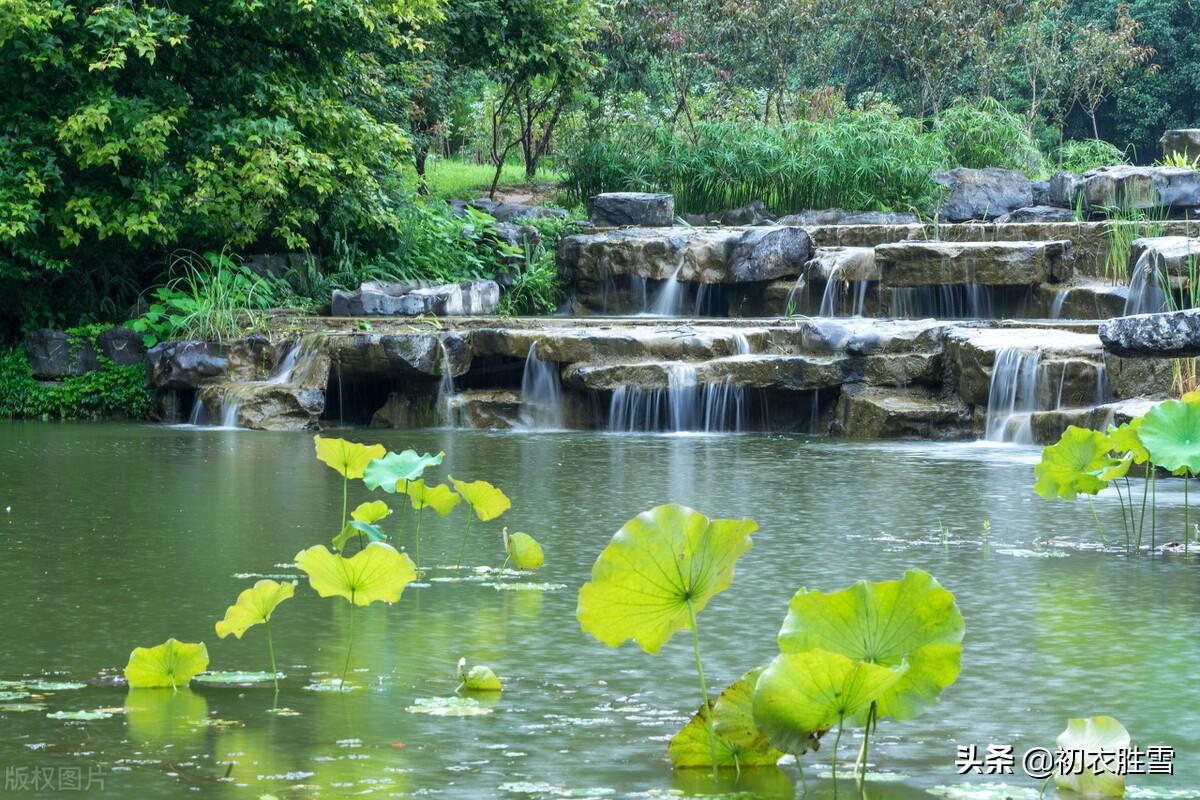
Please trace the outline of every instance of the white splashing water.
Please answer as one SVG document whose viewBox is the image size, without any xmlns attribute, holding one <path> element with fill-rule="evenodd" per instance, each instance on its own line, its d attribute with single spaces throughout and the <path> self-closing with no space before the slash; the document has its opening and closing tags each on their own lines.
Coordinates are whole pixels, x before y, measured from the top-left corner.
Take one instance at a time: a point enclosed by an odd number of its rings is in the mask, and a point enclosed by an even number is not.
<svg viewBox="0 0 1200 800">
<path fill-rule="evenodd" d="M 1167 298 L 1161 284 L 1161 273 L 1151 251 L 1147 250 L 1140 255 L 1131 274 L 1124 310 L 1125 315 L 1161 312 L 1167 304 Z"/>
<path fill-rule="evenodd" d="M 659 286 L 647 310 L 648 314 L 654 316 L 674 317 L 682 315 L 687 293 L 687 286 L 679 280 L 685 261 L 685 254 L 681 254 L 676 267 L 671 276 Z"/>
<path fill-rule="evenodd" d="M 1061 319 L 1064 305 L 1071 291 L 1070 287 L 1056 291 L 1050 310 L 1050 319 Z"/>
<path fill-rule="evenodd" d="M 541 360 L 537 354 L 537 342 L 530 345 L 523 371 L 521 389 L 520 426 L 528 429 L 557 430 L 565 427 L 564 417 L 561 380 L 558 364 Z"/>
</svg>

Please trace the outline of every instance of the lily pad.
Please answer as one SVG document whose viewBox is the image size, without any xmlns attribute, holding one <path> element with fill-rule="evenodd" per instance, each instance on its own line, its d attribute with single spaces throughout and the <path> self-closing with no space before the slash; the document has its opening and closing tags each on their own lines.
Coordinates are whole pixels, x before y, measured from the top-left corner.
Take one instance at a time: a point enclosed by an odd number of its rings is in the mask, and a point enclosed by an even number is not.
<svg viewBox="0 0 1200 800">
<path fill-rule="evenodd" d="M 762 766 L 774 766 L 784 753 L 772 747 L 754 723 L 752 709 L 755 686 L 763 670 L 760 668 L 747 673 L 725 689 L 711 706 L 713 729 L 712 748 L 710 744 L 708 720 L 699 710 L 684 727 L 668 743 L 668 755 L 675 768 L 712 768 L 712 755 L 715 750 L 718 767 L 739 769 Z"/>
<path fill-rule="evenodd" d="M 513 591 L 546 592 L 556 591 L 567 588 L 567 584 L 540 582 L 496 582 L 483 584 L 489 586 L 499 591 Z"/>
<path fill-rule="evenodd" d="M 356 521 L 368 524 L 372 524 L 377 523 L 391 515 L 392 511 L 385 501 L 377 500 L 362 503 L 351 512 L 351 518 Z"/>
<path fill-rule="evenodd" d="M 903 677 L 909 668 L 905 665 L 891 668 L 861 660 L 854 660 L 838 653 L 817 649 L 779 655 L 767 666 L 757 684 L 753 702 L 753 719 L 766 738 L 779 749 L 797 755 L 815 747 L 821 735 L 846 721 L 865 716 L 870 704 L 877 701 Z"/>
<path fill-rule="evenodd" d="M 480 480 L 469 482 L 457 480 L 450 476 L 449 480 L 458 494 L 465 500 L 480 521 L 486 522 L 497 518 L 511 507 L 511 502 L 504 492 L 486 481 Z"/>
<path fill-rule="evenodd" d="M 340 596 L 359 606 L 367 606 L 376 601 L 393 603 L 398 601 L 406 585 L 416 579 L 415 566 L 407 554 L 400 553 L 385 543 L 373 542 L 350 558 L 334 554 L 322 545 L 313 546 L 297 554 L 296 563 L 309 577 L 310 585 L 323 597 Z"/>
<path fill-rule="evenodd" d="M 1060 764 L 1055 775 L 1056 788 L 1070 790 L 1084 797 L 1095 798 L 1122 797 L 1125 792 L 1125 776 L 1105 769 L 1102 763 L 1094 763 L 1097 759 L 1087 757 L 1107 753 L 1112 754 L 1129 748 L 1131 739 L 1127 730 L 1114 718 L 1107 716 L 1097 716 L 1081 719 L 1070 719 L 1065 730 L 1056 738 L 1057 748 L 1062 753 L 1086 753 L 1083 763 L 1075 765 Z"/>
<path fill-rule="evenodd" d="M 731 585 L 736 560 L 753 545 L 750 536 L 758 527 L 754 520 L 712 520 L 695 510 L 679 505 L 662 505 L 639 515 L 620 528 L 593 566 L 592 579 L 580 589 L 576 615 L 583 630 L 613 648 L 632 638 L 646 653 L 656 654 L 676 631 L 691 629 L 690 614 L 700 612 L 711 598 Z"/>
<path fill-rule="evenodd" d="M 533 537 L 526 533 L 518 532 L 509 535 L 506 528 L 504 534 L 504 542 L 508 556 L 512 561 L 515 567 L 520 570 L 536 570 L 542 567 L 544 563 L 544 554 L 541 546 Z"/>
<path fill-rule="evenodd" d="M 389 452 L 385 456 L 382 452 L 367 468 L 363 476 L 364 483 L 371 491 L 381 487 L 386 493 L 396 493 L 399 484 L 404 484 L 419 479 L 427 468 L 441 464 L 444 457 L 444 451 L 434 455 L 427 453 L 420 455 L 410 449 L 398 454 Z M 406 486 L 399 486 L 402 491 Z"/>
<path fill-rule="evenodd" d="M 317 458 L 344 477 L 351 479 L 363 478 L 366 469 L 372 461 L 384 457 L 386 450 L 382 445 L 377 444 L 368 446 L 338 438 L 329 438 L 316 435 L 314 439 Z"/>
<path fill-rule="evenodd" d="M 36 680 L 25 684 L 25 687 L 31 690 L 39 692 L 49 692 L 72 691 L 86 688 L 87 684 L 81 682 L 63 681 Z"/>
<path fill-rule="evenodd" d="M 438 484 L 428 487 L 422 479 L 409 481 L 404 491 L 409 496 L 412 507 L 419 511 L 425 508 L 432 508 L 441 516 L 446 516 L 461 502 L 461 498 L 446 484 Z"/>
<path fill-rule="evenodd" d="M 1153 407 L 1146 415 L 1137 434 L 1155 464 L 1172 472 L 1186 469 L 1192 476 L 1200 472 L 1200 402 L 1185 402 L 1170 400 Z"/>
<path fill-rule="evenodd" d="M 265 579 L 255 583 L 253 587 L 245 590 L 240 593 L 235 604 L 227 608 L 224 618 L 216 623 L 215 630 L 220 639 L 232 634 L 239 640 L 249 628 L 269 621 L 274 610 L 282 602 L 294 596 L 295 585 L 289 582 L 281 583 L 273 580 Z"/>
<path fill-rule="evenodd" d="M 286 678 L 286 674 L 257 671 L 213 671 L 197 675 L 193 680 L 199 683 L 220 686 L 244 686 L 269 683 Z"/>
<path fill-rule="evenodd" d="M 869 583 L 863 580 L 844 590 L 828 593 L 800 589 L 789 603 L 789 611 L 779 635 L 779 647 L 783 654 L 822 650 L 892 669 L 907 665 L 907 671 L 876 700 L 878 718 L 890 716 L 901 720 L 916 717 L 958 678 L 965 625 L 953 595 L 926 572 L 912 568 L 900 580 Z M 854 716 L 856 725 L 865 724 L 865 714 L 860 711 Z"/>
<path fill-rule="evenodd" d="M 1040 496 L 1047 498 L 1058 497 L 1072 501 L 1080 493 L 1094 495 L 1103 489 L 1107 483 L 1098 476 L 1100 472 L 1109 466 L 1112 443 L 1106 434 L 1072 425 L 1068 427 L 1056 444 L 1044 448 L 1041 462 L 1035 466 L 1035 489 Z"/>
<path fill-rule="evenodd" d="M 49 713 L 45 716 L 50 719 L 74 721 L 91 721 L 108 719 L 114 716 L 108 712 L 92 710 L 78 710 L 76 711 L 58 711 Z"/>
<path fill-rule="evenodd" d="M 8 701 L 24 699 L 30 696 L 30 692 L 24 691 L 0 691 L 0 701 Z"/>
<path fill-rule="evenodd" d="M 21 713 L 44 710 L 46 707 L 46 703 L 0 703 L 0 713 L 8 712 L 9 713 Z"/>
<path fill-rule="evenodd" d="M 502 684 L 491 668 L 484 665 L 476 665 L 466 670 L 466 658 L 461 658 L 458 664 L 458 677 L 461 683 L 460 689 L 464 689 L 473 692 L 502 692 Z"/>
<path fill-rule="evenodd" d="M 165 642 L 152 648 L 138 647 L 132 651 L 124 674 L 131 689 L 146 688 L 178 688 L 186 685 L 192 677 L 206 670 L 209 658 L 204 643 L 184 643 L 171 638 Z"/>
<path fill-rule="evenodd" d="M 482 716 L 492 714 L 493 708 L 489 705 L 485 704 L 474 698 L 453 696 L 455 697 L 419 698 L 411 705 L 405 709 L 410 713 L 436 716 L 457 717 Z"/>
</svg>

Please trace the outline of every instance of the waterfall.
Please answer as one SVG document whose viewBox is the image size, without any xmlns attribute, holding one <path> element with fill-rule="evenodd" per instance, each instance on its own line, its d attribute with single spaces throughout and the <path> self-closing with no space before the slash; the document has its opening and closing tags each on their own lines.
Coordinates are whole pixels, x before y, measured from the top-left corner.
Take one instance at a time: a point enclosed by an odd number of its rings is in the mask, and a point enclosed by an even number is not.
<svg viewBox="0 0 1200 800">
<path fill-rule="evenodd" d="M 534 429 L 564 429 L 564 419 L 561 380 L 558 363 L 542 361 L 537 355 L 537 343 L 533 342 L 529 349 L 523 372 L 521 387 L 520 424 L 522 428 Z"/>
<path fill-rule="evenodd" d="M 795 283 L 788 293 L 785 299 L 785 305 L 783 311 L 783 315 L 799 314 L 805 303 L 807 285 L 805 275 L 802 274 L 797 278 Z"/>
<path fill-rule="evenodd" d="M 322 333 L 308 333 L 297 339 L 279 361 L 266 379 L 258 381 L 251 381 L 228 385 L 221 397 L 220 418 L 220 428 L 238 428 L 240 406 L 245 395 L 251 387 L 269 385 L 306 384 L 312 376 L 312 371 L 318 363 Z M 199 419 L 199 414 L 194 406 L 191 419 Z"/>
<path fill-rule="evenodd" d="M 703 429 L 707 432 L 741 432 L 744 426 L 745 416 L 745 387 L 736 386 L 733 382 L 732 376 L 728 376 L 721 383 L 704 385 L 702 393 L 704 402 Z"/>
<path fill-rule="evenodd" d="M 907 319 L 927 318 L 952 319 L 993 319 L 997 317 L 994 305 L 992 287 L 972 283 L 931 286 L 896 288 L 890 289 L 891 313 L 894 318 Z"/>
<path fill-rule="evenodd" d="M 648 315 L 672 317 L 681 315 L 686 297 L 686 285 L 679 280 L 685 261 L 686 253 L 681 253 L 676 267 L 670 278 L 663 282 L 657 291 L 647 311 Z"/>
<path fill-rule="evenodd" d="M 188 425 L 199 426 L 204 425 L 205 413 L 203 403 L 200 397 L 200 393 L 197 391 L 188 420 Z"/>
<path fill-rule="evenodd" d="M 448 352 L 443 342 L 438 339 L 441 358 L 441 375 L 439 381 L 435 404 L 439 424 L 444 427 L 451 428 L 461 427 L 461 408 L 454 383 Z"/>
<path fill-rule="evenodd" d="M 1071 290 L 1070 288 L 1065 288 L 1057 291 L 1051 306 L 1050 315 L 1050 319 L 1062 319 L 1062 310 L 1065 303 Z"/>
<path fill-rule="evenodd" d="M 716 383 L 698 383 L 696 366 L 684 363 L 673 363 L 667 366 L 668 385 L 664 388 L 620 387 L 613 392 L 609 414 L 609 430 L 616 432 L 741 432 L 747 428 L 747 415 L 746 387 L 735 385 L 731 377 Z"/>
<path fill-rule="evenodd" d="M 1124 310 L 1124 316 L 1162 311 L 1167 303 L 1167 297 L 1162 287 L 1160 271 L 1151 251 L 1147 250 L 1139 256 L 1131 275 Z"/>
<path fill-rule="evenodd" d="M 835 264 L 826 283 L 819 308 L 818 317 L 836 317 L 845 297 L 853 297 L 848 316 L 864 316 L 865 302 L 868 281 L 843 279 L 842 275 L 844 270 L 842 264 Z"/>
<path fill-rule="evenodd" d="M 993 365 L 989 389 L 985 434 L 985 438 L 990 441 L 1013 441 L 1025 443 L 1033 442 L 1029 415 L 1038 409 L 1038 392 L 1039 380 L 1042 376 L 1040 351 L 1028 353 L 1014 347 L 1004 347 L 997 352 Z"/>
<path fill-rule="evenodd" d="M 739 331 L 730 331 L 731 338 L 734 344 L 735 354 L 740 355 L 745 355 L 750 354 L 752 350 L 747 336 Z"/>
</svg>

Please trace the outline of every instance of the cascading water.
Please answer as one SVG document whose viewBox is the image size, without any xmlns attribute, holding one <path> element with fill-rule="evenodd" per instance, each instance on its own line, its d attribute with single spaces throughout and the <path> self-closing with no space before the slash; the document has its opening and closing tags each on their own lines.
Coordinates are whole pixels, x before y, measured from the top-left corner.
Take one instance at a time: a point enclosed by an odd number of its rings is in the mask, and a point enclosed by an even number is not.
<svg viewBox="0 0 1200 800">
<path fill-rule="evenodd" d="M 668 317 L 681 316 L 687 295 L 687 286 L 678 279 L 685 262 L 685 254 L 681 254 L 676 267 L 671 276 L 659 286 L 652 301 L 647 309 L 647 314 L 654 316 L 663 316 Z"/>
<path fill-rule="evenodd" d="M 730 331 L 731 338 L 734 344 L 735 354 L 740 355 L 749 355 L 752 351 L 748 337 L 739 331 Z"/>
<path fill-rule="evenodd" d="M 1029 416 L 1038 409 L 1038 388 L 1040 376 L 1041 351 L 1026 352 L 1014 347 L 1005 347 L 998 351 L 994 360 L 990 384 L 986 419 L 985 438 L 990 441 L 1012 441 L 1026 443 L 1033 442 Z"/>
<path fill-rule="evenodd" d="M 435 404 L 439 424 L 444 427 L 451 428 L 461 427 L 460 412 L 461 408 L 454 383 L 452 369 L 449 359 L 448 351 L 439 338 L 439 347 L 441 358 L 441 372 Z"/>
<path fill-rule="evenodd" d="M 890 290 L 891 316 L 901 319 L 936 318 L 943 319 L 996 319 L 992 287 L 975 284 L 952 284 L 948 285 L 895 288 Z"/>
<path fill-rule="evenodd" d="M 1062 319 L 1062 310 L 1071 290 L 1070 288 L 1066 288 L 1056 291 L 1050 310 L 1050 319 Z"/>
<path fill-rule="evenodd" d="M 1167 297 L 1161 284 L 1161 272 L 1151 250 L 1147 250 L 1140 255 L 1131 274 L 1123 315 L 1130 315 L 1161 312 L 1167 304 Z"/>
<path fill-rule="evenodd" d="M 530 345 L 523 372 L 521 391 L 520 426 L 529 429 L 562 429 L 564 425 L 561 379 L 558 366 L 555 362 L 542 361 L 537 355 L 537 342 Z"/>
<path fill-rule="evenodd" d="M 303 384 L 307 382 L 316 366 L 322 337 L 320 333 L 310 333 L 302 336 L 294 343 L 265 380 L 234 384 L 227 387 L 221 398 L 220 416 L 222 428 L 238 428 L 239 410 L 243 399 L 251 387 L 269 385 Z M 192 414 L 193 420 L 199 419 L 201 415 L 194 406 Z"/>
<path fill-rule="evenodd" d="M 717 383 L 698 383 L 696 366 L 683 363 L 674 363 L 667 366 L 667 387 L 648 389 L 632 386 L 621 387 L 614 391 L 609 410 L 609 430 L 616 432 L 739 432 L 745 430 L 748 413 L 745 388 L 734 384 L 731 376 Z"/>
<path fill-rule="evenodd" d="M 189 415 L 188 424 L 194 426 L 200 426 L 204 424 L 205 418 L 205 410 L 201 399 L 198 392 Z"/>
<path fill-rule="evenodd" d="M 818 312 L 819 317 L 838 317 L 838 311 L 844 304 L 847 299 L 851 300 L 848 316 L 864 316 L 866 296 L 869 281 L 843 279 L 843 267 L 839 264 L 834 267 L 825 286 Z"/>
</svg>

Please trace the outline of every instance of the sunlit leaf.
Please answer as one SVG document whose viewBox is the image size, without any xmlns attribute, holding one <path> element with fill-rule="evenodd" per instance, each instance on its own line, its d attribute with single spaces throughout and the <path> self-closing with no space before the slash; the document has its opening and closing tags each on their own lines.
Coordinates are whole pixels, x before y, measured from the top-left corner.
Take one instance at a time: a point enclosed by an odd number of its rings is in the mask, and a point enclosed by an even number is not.
<svg viewBox="0 0 1200 800">
<path fill-rule="evenodd" d="M 171 638 L 165 642 L 152 648 L 138 647 L 133 650 L 123 673 L 131 689 L 146 688 L 179 688 L 187 685 L 191 678 L 207 669 L 208 655 L 204 643 L 184 643 Z"/>
<path fill-rule="evenodd" d="M 240 593 L 235 604 L 228 607 L 223 619 L 216 623 L 215 627 L 218 637 L 223 638 L 232 633 L 238 640 L 252 626 L 268 622 L 277 606 L 294 595 L 295 587 L 293 583 L 282 583 L 272 580 L 260 580 L 251 588 L 245 590 Z"/>
<path fill-rule="evenodd" d="M 356 507 L 351 513 L 352 520 L 366 524 L 372 525 L 388 517 L 392 512 L 386 502 L 379 500 L 365 502 Z"/>
<path fill-rule="evenodd" d="M 441 516 L 447 516 L 462 500 L 447 484 L 437 484 L 433 486 L 427 486 L 423 480 L 419 479 L 409 482 L 403 491 L 409 496 L 413 508 L 419 510 L 426 508 L 432 508 Z"/>
<path fill-rule="evenodd" d="M 1106 482 L 1110 482 L 1126 476 L 1130 469 L 1134 461 L 1135 456 L 1132 452 L 1128 452 L 1118 459 L 1109 459 L 1106 467 L 1101 470 L 1098 474 L 1099 479 Z"/>
<path fill-rule="evenodd" d="M 893 669 L 906 665 L 908 670 L 877 700 L 877 718 L 909 719 L 918 715 L 958 678 L 965 625 L 953 595 L 926 572 L 912 568 L 899 580 L 876 582 L 861 581 L 841 591 L 826 593 L 800 589 L 789 603 L 789 611 L 778 637 L 782 654 L 822 650 Z M 854 724 L 863 725 L 865 715 L 858 713 Z"/>
<path fill-rule="evenodd" d="M 754 722 L 770 742 L 785 752 L 800 754 L 813 747 L 817 739 L 828 730 L 866 715 L 871 703 L 878 701 L 902 679 L 908 670 L 907 665 L 889 667 L 850 658 L 839 653 L 810 648 L 801 652 L 780 654 L 765 669 L 757 684 L 753 704 Z"/>
<path fill-rule="evenodd" d="M 1109 453 L 1113 446 L 1109 437 L 1102 433 L 1072 425 L 1067 428 L 1058 443 L 1044 448 L 1041 462 L 1035 466 L 1035 489 L 1040 496 L 1047 498 L 1059 497 L 1065 499 L 1072 500 L 1080 493 L 1095 495 L 1105 487 L 1105 483 L 1097 475 L 1109 465 Z"/>
<path fill-rule="evenodd" d="M 355 479 L 364 477 L 364 471 L 372 461 L 385 455 L 387 449 L 378 444 L 368 446 L 338 438 L 329 438 L 316 435 L 314 439 L 317 458 L 346 478 Z"/>
<path fill-rule="evenodd" d="M 1132 454 L 1134 463 L 1140 465 L 1145 463 L 1149 458 L 1149 452 L 1141 441 L 1139 434 L 1141 426 L 1146 418 L 1143 415 L 1119 426 L 1109 426 L 1107 433 L 1112 443 L 1113 450 L 1119 454 Z"/>
<path fill-rule="evenodd" d="M 539 543 L 531 536 L 522 532 L 517 532 L 510 535 L 505 528 L 504 535 L 504 541 L 507 555 L 512 561 L 515 567 L 520 570 L 536 570 L 542 567 L 544 563 L 544 553 Z"/>
<path fill-rule="evenodd" d="M 646 653 L 656 653 L 676 631 L 691 629 L 689 603 L 697 615 L 711 598 L 731 585 L 736 560 L 753 545 L 750 536 L 758 527 L 753 520 L 712 520 L 695 510 L 678 505 L 662 505 L 639 515 L 620 528 L 594 564 L 591 580 L 580 589 L 576 614 L 583 630 L 613 648 L 632 638 Z"/>
<path fill-rule="evenodd" d="M 502 692 L 502 684 L 492 669 L 484 665 L 476 665 L 467 670 L 466 665 L 466 658 L 461 658 L 458 664 L 458 677 L 462 685 L 461 688 L 473 692 Z"/>
<path fill-rule="evenodd" d="M 380 488 L 389 493 L 396 493 L 399 484 L 419 479 L 427 468 L 441 464 L 444 457 L 444 451 L 434 455 L 427 453 L 421 455 L 412 450 L 406 450 L 399 454 L 389 452 L 385 455 L 381 452 L 372 463 L 368 465 L 363 476 L 364 483 L 371 491 Z"/>
<path fill-rule="evenodd" d="M 1154 464 L 1172 472 L 1186 470 L 1193 475 L 1200 472 L 1200 402 L 1184 402 L 1171 400 L 1159 404 L 1148 411 L 1138 432 L 1140 440 L 1145 446 Z"/>
<path fill-rule="evenodd" d="M 1127 730 L 1114 718 L 1107 716 L 1096 716 L 1083 719 L 1070 719 L 1065 730 L 1057 737 L 1057 747 L 1060 752 L 1074 754 L 1073 759 L 1083 753 L 1083 762 L 1077 765 L 1060 763 L 1055 776 L 1056 788 L 1071 790 L 1081 797 L 1094 798 L 1121 797 L 1125 792 L 1125 776 L 1114 771 L 1106 770 L 1102 759 L 1089 757 L 1107 752 L 1114 761 L 1117 751 L 1129 750 L 1131 738 Z"/>
<path fill-rule="evenodd" d="M 704 715 L 698 711 L 684 727 L 669 742 L 667 754 L 676 768 L 712 767 L 712 754 L 715 749 L 718 767 L 743 768 L 774 765 L 784 753 L 771 746 L 755 725 L 752 714 L 752 707 L 755 687 L 762 668 L 747 673 L 724 690 L 711 706 L 713 715 L 714 747 L 710 747 L 708 723 Z"/>
<path fill-rule="evenodd" d="M 455 490 L 467 503 L 482 522 L 490 521 L 500 516 L 511 507 L 511 502 L 504 492 L 486 481 L 479 480 L 471 482 L 462 481 L 455 479 L 451 476 L 449 480 L 453 485 Z"/>
<path fill-rule="evenodd" d="M 352 520 L 345 525 L 331 543 L 336 551 L 343 552 L 348 541 L 362 537 L 367 542 L 381 542 L 386 540 L 386 534 L 379 526 L 357 520 Z"/>
<path fill-rule="evenodd" d="M 385 543 L 373 542 L 349 558 L 334 554 L 322 545 L 316 545 L 298 553 L 295 560 L 298 567 L 308 575 L 311 587 L 322 597 L 342 597 L 359 606 L 366 606 L 376 601 L 393 603 L 399 600 L 405 586 L 415 579 L 416 571 L 411 559 Z"/>
</svg>

